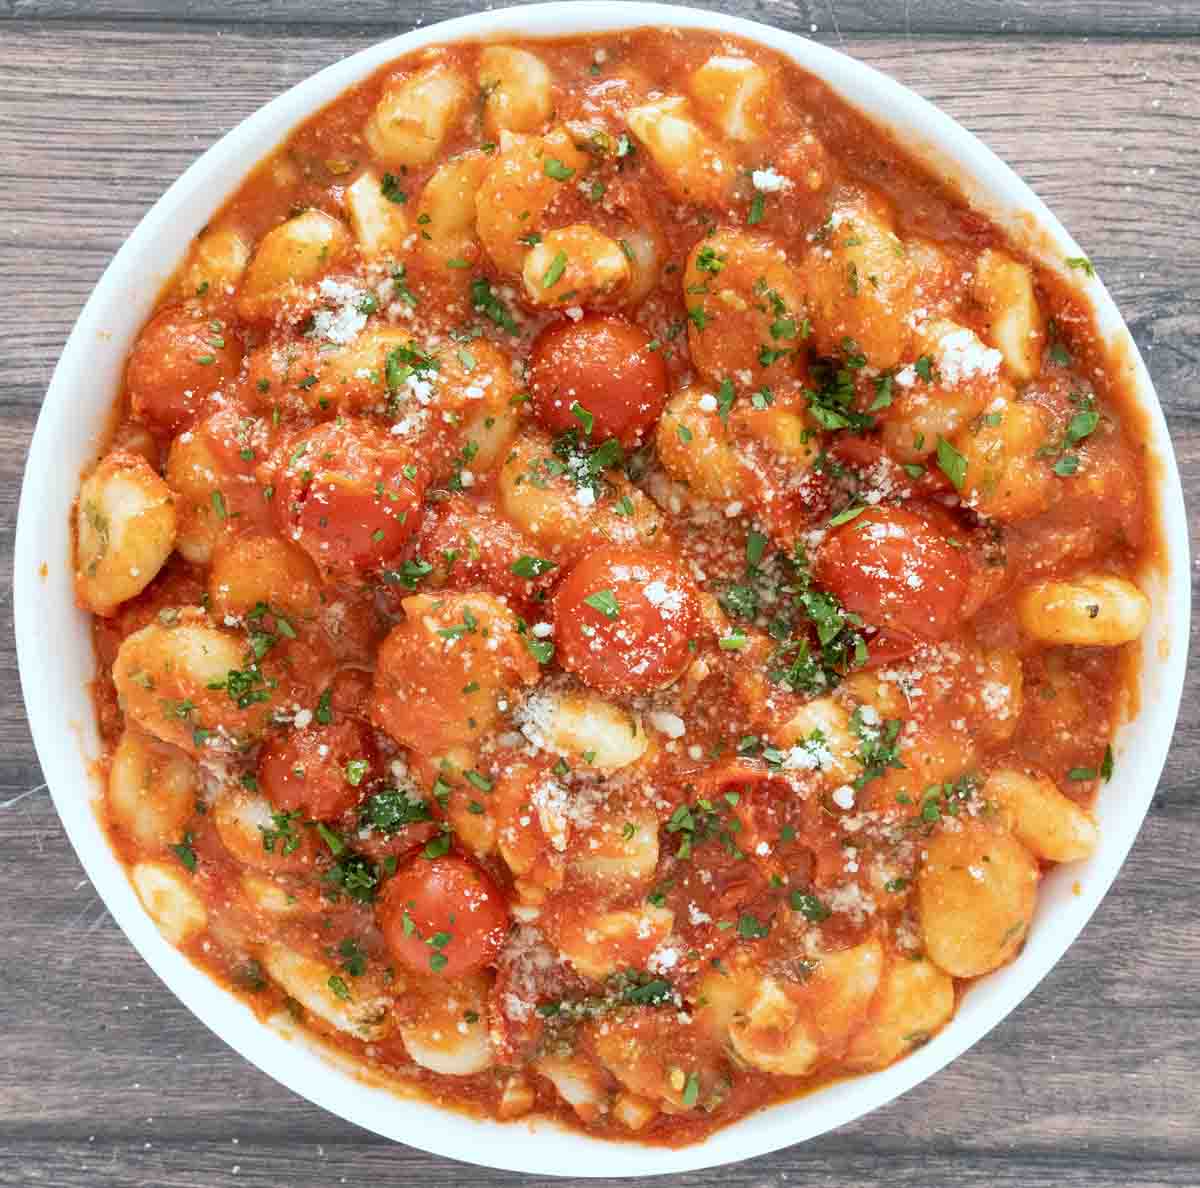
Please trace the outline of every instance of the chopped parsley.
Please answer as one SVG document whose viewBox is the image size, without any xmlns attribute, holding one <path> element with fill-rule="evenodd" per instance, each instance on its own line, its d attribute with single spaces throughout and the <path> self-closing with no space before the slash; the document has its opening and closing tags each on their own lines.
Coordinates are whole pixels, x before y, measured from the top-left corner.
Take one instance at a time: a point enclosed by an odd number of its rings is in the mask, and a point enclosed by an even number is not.
<svg viewBox="0 0 1200 1188">
<path fill-rule="evenodd" d="M 387 788 L 368 797 L 360 807 L 358 820 L 360 828 L 367 828 L 390 836 L 408 825 L 426 822 L 433 819 L 429 802 L 407 791 L 394 788 Z"/>
<path fill-rule="evenodd" d="M 508 308 L 493 291 L 488 281 L 483 278 L 476 278 L 471 285 L 471 295 L 472 307 L 510 335 L 519 334 L 519 328 Z"/>
<path fill-rule="evenodd" d="M 408 196 L 406 192 L 400 188 L 400 178 L 388 171 L 383 176 L 380 187 L 380 191 L 383 197 L 389 201 L 398 204 L 403 204 L 407 202 Z"/>
<path fill-rule="evenodd" d="M 599 612 L 610 620 L 616 619 L 620 613 L 620 608 L 614 593 L 610 590 L 602 590 L 587 596 L 583 600 L 586 604 Z"/>
<path fill-rule="evenodd" d="M 526 555 L 522 556 L 510 566 L 510 572 L 519 577 L 530 579 L 537 578 L 556 568 L 556 563 L 546 559 Z"/>
<path fill-rule="evenodd" d="M 382 876 L 381 869 L 364 856 L 351 851 L 344 852 L 323 877 L 329 896 L 335 899 L 342 893 L 355 902 L 366 904 L 374 901 Z"/>
<path fill-rule="evenodd" d="M 829 918 L 831 914 L 830 909 L 816 896 L 810 892 L 805 892 L 798 890 L 793 890 L 790 894 L 789 901 L 791 909 L 802 914 L 807 921 L 814 923 L 819 923 Z"/>
<path fill-rule="evenodd" d="M 183 866 L 190 872 L 194 873 L 197 867 L 197 858 L 192 845 L 194 835 L 190 832 L 185 832 L 180 843 L 171 845 L 170 848 L 179 859 Z"/>
<path fill-rule="evenodd" d="M 568 259 L 566 253 L 560 250 L 555 255 L 551 263 L 547 269 L 542 279 L 542 288 L 548 289 L 554 286 L 562 277 L 565 271 Z"/>
<path fill-rule="evenodd" d="M 939 434 L 937 440 L 936 453 L 939 467 L 955 488 L 960 491 L 964 484 L 968 467 L 967 459 L 949 442 Z"/>
<path fill-rule="evenodd" d="M 288 812 L 277 811 L 272 813 L 272 823 L 270 827 L 259 826 L 264 851 L 268 853 L 278 853 L 283 856 L 293 854 L 301 843 L 301 837 L 294 827 L 302 815 L 299 809 Z"/>
<path fill-rule="evenodd" d="M 903 769 L 904 765 L 899 758 L 898 738 L 903 722 L 899 719 L 890 719 L 873 725 L 864 720 L 862 706 L 855 709 L 850 722 L 851 731 L 859 740 L 861 745 L 855 757 L 863 770 L 852 782 L 854 789 L 860 790 L 873 780 L 882 777 L 889 768 Z"/>
<path fill-rule="evenodd" d="M 742 913 L 737 922 L 737 934 L 743 939 L 761 939 L 767 937 L 770 931 L 770 923 L 761 921 L 751 913 Z"/>
<path fill-rule="evenodd" d="M 741 830 L 741 820 L 728 812 L 739 800 L 738 794 L 730 792 L 717 800 L 702 798 L 690 805 L 684 804 L 677 807 L 665 826 L 668 833 L 681 835 L 676 857 L 683 861 L 690 858 L 695 847 L 715 839 L 730 856 L 740 860 L 746 856 L 736 844 L 736 836 Z"/>
<path fill-rule="evenodd" d="M 315 720 L 322 725 L 329 725 L 332 721 L 332 710 L 331 705 L 332 687 L 328 687 L 320 694 L 314 714 Z"/>
</svg>

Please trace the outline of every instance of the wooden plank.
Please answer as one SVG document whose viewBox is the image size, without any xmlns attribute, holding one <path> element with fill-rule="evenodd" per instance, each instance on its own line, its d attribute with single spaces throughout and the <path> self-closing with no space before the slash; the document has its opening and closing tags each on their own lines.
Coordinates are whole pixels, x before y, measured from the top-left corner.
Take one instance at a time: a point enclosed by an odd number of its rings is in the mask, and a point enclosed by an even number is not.
<svg viewBox="0 0 1200 1188">
<path fill-rule="evenodd" d="M 962 0 L 747 0 L 737 6 L 738 14 L 802 34 L 840 35 L 861 34 L 1034 34 L 1188 36 L 1200 32 L 1200 12 L 1190 0 Z M 117 0 L 0 0 L 0 17 L 48 20 L 206 21 L 231 26 L 241 23 L 340 25 L 359 28 L 369 26 L 395 33 L 476 10 L 458 0 L 424 0 L 420 4 L 400 6 L 390 0 Z"/>
<path fill-rule="evenodd" d="M 58 26 L 21 23 L 6 25 L 0 75 L 0 177 L 8 206 L 0 237 L 13 271 L 5 277 L 7 368 L 19 368 L 9 379 L 38 386 L 48 377 L 48 360 L 109 255 L 159 193 L 204 148 L 271 96 L 375 38 L 368 32 L 295 40 L 281 53 L 275 41 L 244 30 L 218 35 L 193 27 L 79 30 L 66 40 Z M 1190 42 L 1065 42 L 1028 38 L 989 42 L 986 49 L 962 40 L 874 38 L 849 42 L 852 53 L 915 87 L 975 131 L 1039 190 L 1095 260 L 1140 338 L 1169 403 L 1196 378 L 1196 364 L 1179 347 L 1197 328 L 1188 298 L 1200 279 L 1200 229 L 1192 217 L 1195 136 L 1200 118 L 1200 47 Z M 24 315 L 28 293 L 44 286 L 47 267 L 55 270 L 47 308 L 34 319 Z M 63 242 L 64 205 L 73 227 L 69 243 Z"/>
<path fill-rule="evenodd" d="M 0 368 L 0 780 L 0 902 L 5 903 L 10 957 L 0 969 L 7 1057 L 0 1064 L 0 1186 L 207 1188 L 219 1184 L 306 1188 L 335 1184 L 546 1185 L 433 1158 L 380 1141 L 309 1106 L 246 1064 L 196 1022 L 131 951 L 84 878 L 43 789 L 16 800 L 40 781 L 19 700 L 11 627 L 11 547 L 23 453 L 56 353 L 102 267 L 154 198 L 210 142 L 276 92 L 386 31 L 338 22 L 385 11 L 372 0 L 350 7 L 331 0 L 326 29 L 7 21 L 0 36 L 0 181 L 7 211 L 0 225 L 0 323 L 6 328 Z M 1200 848 L 1200 673 L 1191 676 L 1177 739 L 1153 812 L 1117 885 L 1078 944 L 1027 1004 L 967 1056 L 896 1104 L 804 1147 L 727 1169 L 676 1178 L 681 1186 L 864 1188 L 1192 1186 L 1200 1182 L 1200 1147 L 1193 1094 L 1200 1044 L 1189 971 L 1200 941 L 1191 856 Z M 841 21 L 850 51 L 916 87 L 981 135 L 1043 194 L 1090 253 L 1132 324 L 1168 410 L 1198 529 L 1200 514 L 1200 234 L 1194 224 L 1196 132 L 1200 114 L 1200 46 L 1174 38 L 1153 41 L 858 37 Z M 1104 21 L 1116 5 L 1071 2 L 1045 8 Z M 837 8 L 894 20 L 899 5 L 880 3 Z M 254 9 L 256 20 L 314 11 L 268 4 Z M 1130 11 L 1171 15 L 1195 6 L 1134 4 Z M 913 0 L 912 13 L 950 12 L 954 5 Z M 1 0 L 0 17 L 29 6 Z M 1009 20 L 1034 6 L 1007 3 Z M 187 11 L 204 17 L 206 0 L 193 0 Z M 967 3 L 967 14 L 1002 6 Z M 249 15 L 237 2 L 220 12 Z"/>
<path fill-rule="evenodd" d="M 317 1143 L 311 1135 L 255 1150 L 206 1137 L 181 1147 L 150 1141 L 123 1141 L 97 1135 L 94 1142 L 83 1137 L 57 1142 L 40 1156 L 30 1179 L 8 1179 L 0 1168 L 0 1185 L 28 1188 L 90 1188 L 109 1183 L 148 1188 L 296 1188 L 298 1184 L 404 1186 L 419 1183 L 435 1188 L 568 1188 L 572 1185 L 613 1188 L 654 1181 L 536 1178 L 483 1170 L 429 1157 L 398 1163 L 392 1150 L 365 1136 L 360 1140 L 353 1133 Z M 671 1188 L 704 1188 L 718 1184 L 736 1188 L 790 1188 L 794 1185 L 837 1184 L 841 1188 L 927 1188 L 931 1185 L 954 1184 L 958 1188 L 1097 1188 L 1090 1163 L 1076 1155 L 1028 1154 L 970 1156 L 935 1150 L 918 1153 L 858 1149 L 796 1152 L 782 1165 L 763 1159 L 721 1170 L 670 1177 Z M 1196 1165 L 1167 1160 L 1149 1154 L 1114 1164 L 1127 1188 L 1195 1188 L 1199 1174 Z M 23 1167 L 29 1148 L 23 1142 L 5 1151 L 11 1161 Z M 284 1179 L 296 1166 L 310 1169 L 304 1180 Z"/>
</svg>

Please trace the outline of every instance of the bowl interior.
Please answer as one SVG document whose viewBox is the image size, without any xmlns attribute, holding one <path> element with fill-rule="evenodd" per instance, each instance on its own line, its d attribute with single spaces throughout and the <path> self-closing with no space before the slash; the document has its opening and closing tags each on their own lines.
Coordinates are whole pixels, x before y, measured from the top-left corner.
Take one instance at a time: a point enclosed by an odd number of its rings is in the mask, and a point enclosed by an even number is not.
<svg viewBox="0 0 1200 1188">
<path fill-rule="evenodd" d="M 15 554 L 15 618 L 21 679 L 35 743 L 58 812 L 88 875 L 113 916 L 148 963 L 195 1014 L 241 1054 L 287 1086 L 325 1108 L 385 1136 L 446 1156 L 530 1173 L 605 1176 L 681 1172 L 762 1154 L 832 1129 L 877 1107 L 929 1076 L 981 1037 L 1033 989 L 1083 927 L 1111 883 L 1136 834 L 1161 774 L 1181 695 L 1190 609 L 1188 542 L 1180 485 L 1166 427 L 1144 365 L 1111 299 L 1098 280 L 1084 281 L 1100 323 L 1140 392 L 1156 471 L 1166 566 L 1146 579 L 1154 614 L 1144 638 L 1139 712 L 1118 734 L 1113 780 L 1099 792 L 1101 844 L 1089 861 L 1057 869 L 1045 880 L 1029 941 L 1018 959 L 970 990 L 952 1023 L 931 1042 L 891 1069 L 837 1084 L 737 1122 L 696 1147 L 674 1150 L 600 1142 L 544 1123 L 528 1128 L 469 1119 L 372 1087 L 303 1042 L 296 1042 L 257 1022 L 249 1010 L 168 945 L 138 903 L 91 810 L 97 786 L 89 767 L 100 751 L 87 682 L 95 672 L 88 621 L 74 605 L 69 517 L 79 475 L 99 453 L 128 348 L 186 246 L 247 171 L 306 117 L 385 62 L 427 44 L 465 38 L 548 36 L 650 25 L 711 28 L 765 43 L 827 80 L 843 97 L 959 181 L 968 198 L 1049 265 L 1083 253 L 1034 193 L 973 136 L 900 84 L 833 50 L 752 22 L 682 7 L 629 3 L 546 3 L 460 18 L 389 40 L 335 64 L 262 108 L 215 145 L 172 185 L 117 254 L 84 308 L 54 374 L 32 441 L 20 506 Z"/>
</svg>

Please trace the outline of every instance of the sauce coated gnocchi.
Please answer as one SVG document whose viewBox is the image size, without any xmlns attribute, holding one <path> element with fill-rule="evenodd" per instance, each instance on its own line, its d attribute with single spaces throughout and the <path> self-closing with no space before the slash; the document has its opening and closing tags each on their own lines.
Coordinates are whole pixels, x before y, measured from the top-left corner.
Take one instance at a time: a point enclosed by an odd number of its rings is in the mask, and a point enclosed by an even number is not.
<svg viewBox="0 0 1200 1188">
<path fill-rule="evenodd" d="M 82 480 L 75 519 L 78 603 L 94 615 L 99 719 L 108 746 L 104 816 L 137 894 L 166 937 L 267 1017 L 283 1011 L 354 1059 L 445 1104 L 502 1119 L 547 1113 L 597 1135 L 677 1145 L 836 1077 L 884 1068 L 938 1033 L 973 980 L 1020 956 L 1047 867 L 1088 858 L 1099 837 L 1093 794 L 1114 773 L 1111 743 L 1150 604 L 1139 584 L 1155 550 L 1138 420 L 1068 273 L 1039 265 L 815 80 L 757 45 L 697 32 L 650 30 L 561 41 L 435 47 L 389 65 L 310 120 L 253 172 L 196 241 L 130 353 L 112 447 Z"/>
</svg>

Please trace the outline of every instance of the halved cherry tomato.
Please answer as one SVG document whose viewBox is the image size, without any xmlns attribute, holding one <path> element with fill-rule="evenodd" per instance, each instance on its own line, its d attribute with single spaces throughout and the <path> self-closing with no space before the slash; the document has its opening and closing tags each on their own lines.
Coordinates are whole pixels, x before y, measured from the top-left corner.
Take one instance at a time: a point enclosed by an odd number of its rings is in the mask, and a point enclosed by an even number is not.
<svg viewBox="0 0 1200 1188">
<path fill-rule="evenodd" d="M 132 416 L 158 433 L 176 433 L 191 424 L 204 400 L 223 383 L 237 375 L 242 359 L 241 345 L 228 322 L 218 317 L 189 314 L 182 306 L 171 306 L 161 311 L 143 329 L 129 357 L 126 374 Z"/>
<path fill-rule="evenodd" d="M 542 425 L 553 433 L 586 428 L 591 417 L 591 439 L 597 443 L 614 436 L 627 446 L 632 445 L 658 420 L 667 398 L 668 373 L 661 352 L 650 349 L 651 339 L 643 330 L 620 317 L 590 314 L 577 321 L 556 322 L 545 328 L 534 342 L 530 358 L 530 390 L 533 406 Z"/>
<path fill-rule="evenodd" d="M 904 508 L 882 506 L 870 508 L 830 534 L 821 548 L 813 571 L 818 581 L 840 599 L 844 606 L 878 628 L 927 641 L 943 640 L 956 629 L 967 586 L 968 568 L 965 558 L 928 519 Z"/>
<path fill-rule="evenodd" d="M 511 605 L 527 601 L 537 592 L 546 590 L 559 576 L 557 568 L 547 563 L 535 567 L 542 571 L 533 576 L 512 568 L 523 557 L 538 557 L 539 546 L 488 503 L 453 497 L 426 510 L 420 533 L 413 543 L 416 558 L 434 567 L 426 580 L 431 587 L 470 591 L 485 589 L 505 596 Z"/>
<path fill-rule="evenodd" d="M 377 909 L 377 919 L 389 949 L 397 959 L 416 971 L 440 973 L 451 979 L 480 969 L 493 962 L 505 942 L 509 924 L 508 910 L 501 892 L 484 872 L 466 859 L 453 855 L 432 859 L 418 855 L 396 873 L 387 883 Z"/>
<path fill-rule="evenodd" d="M 410 450 L 363 421 L 341 420 L 320 425 L 284 446 L 275 460 L 276 486 L 273 501 L 278 527 L 308 552 L 325 576 L 355 577 L 395 559 L 419 526 L 423 495 L 428 479 L 427 469 L 416 461 Z"/>
<path fill-rule="evenodd" d="M 698 595 L 684 568 L 668 555 L 650 550 L 605 546 L 587 555 L 571 571 L 552 598 L 558 658 L 561 665 L 598 690 L 617 695 L 651 691 L 666 686 L 683 674 L 691 658 L 689 641 L 697 638 L 701 622 Z"/>
<path fill-rule="evenodd" d="M 375 748 L 366 728 L 357 720 L 345 718 L 329 726 L 314 725 L 290 731 L 267 742 L 259 753 L 258 780 L 262 792 L 281 811 L 303 810 L 307 817 L 316 820 L 329 820 L 337 817 L 357 802 L 366 790 L 376 759 Z"/>
</svg>

